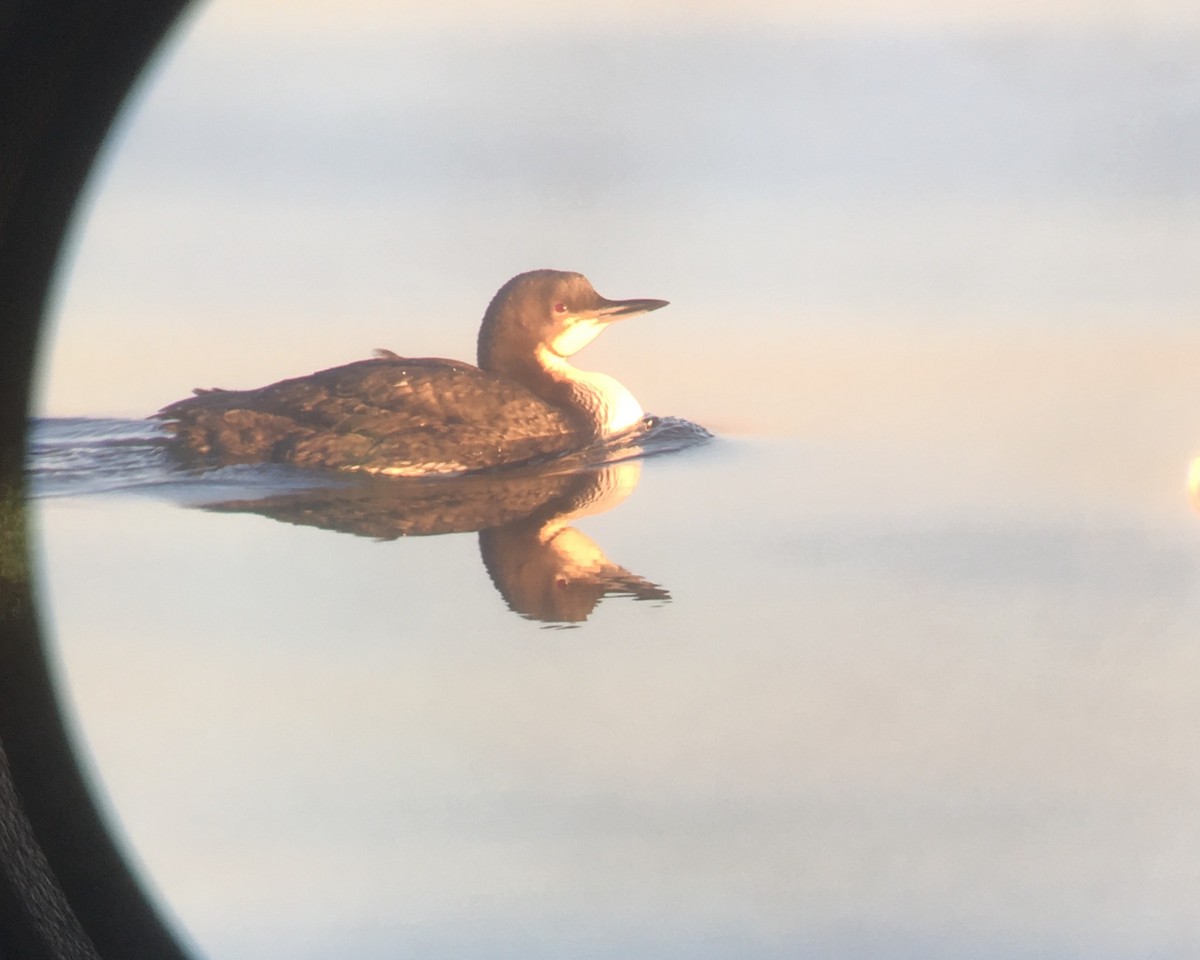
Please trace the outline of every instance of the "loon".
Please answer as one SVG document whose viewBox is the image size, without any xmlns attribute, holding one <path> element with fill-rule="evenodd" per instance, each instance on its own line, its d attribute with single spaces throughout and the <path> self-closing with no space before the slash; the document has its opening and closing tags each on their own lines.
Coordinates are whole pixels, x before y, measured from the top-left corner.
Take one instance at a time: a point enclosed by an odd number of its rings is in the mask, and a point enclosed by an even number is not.
<svg viewBox="0 0 1200 960">
<path fill-rule="evenodd" d="M 405 358 L 381 349 L 374 357 L 251 390 L 196 389 L 195 395 L 169 405 L 153 416 L 170 423 L 173 447 L 181 457 L 219 463 L 277 462 L 403 477 L 466 474 L 555 457 L 638 426 L 646 415 L 632 394 L 611 376 L 580 370 L 567 361 L 614 321 L 665 307 L 668 301 L 653 299 L 610 300 L 600 296 L 582 274 L 554 270 L 537 270 L 516 275 L 499 289 L 486 310 L 478 336 L 477 366 L 440 358 Z"/>
</svg>

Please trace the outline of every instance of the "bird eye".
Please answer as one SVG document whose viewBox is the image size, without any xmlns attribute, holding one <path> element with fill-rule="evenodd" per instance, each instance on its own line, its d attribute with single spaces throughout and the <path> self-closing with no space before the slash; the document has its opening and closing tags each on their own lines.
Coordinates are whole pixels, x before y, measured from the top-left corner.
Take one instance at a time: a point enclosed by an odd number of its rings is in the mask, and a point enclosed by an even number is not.
<svg viewBox="0 0 1200 960">
<path fill-rule="evenodd" d="M 567 305 L 562 302 L 557 302 L 553 308 L 554 312 L 561 314 L 567 312 Z"/>
</svg>

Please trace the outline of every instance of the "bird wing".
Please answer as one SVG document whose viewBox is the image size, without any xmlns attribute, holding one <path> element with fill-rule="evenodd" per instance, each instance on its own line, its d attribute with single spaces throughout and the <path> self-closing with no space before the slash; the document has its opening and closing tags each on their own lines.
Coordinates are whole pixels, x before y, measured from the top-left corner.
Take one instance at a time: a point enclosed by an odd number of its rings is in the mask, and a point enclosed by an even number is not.
<svg viewBox="0 0 1200 960">
<path fill-rule="evenodd" d="M 176 443 L 186 452 L 222 462 L 275 461 L 403 476 L 466 472 L 556 455 L 579 446 L 587 439 L 563 413 L 518 384 L 458 361 L 387 356 L 360 361 L 247 391 L 205 391 L 166 407 L 155 416 L 175 423 Z"/>
</svg>

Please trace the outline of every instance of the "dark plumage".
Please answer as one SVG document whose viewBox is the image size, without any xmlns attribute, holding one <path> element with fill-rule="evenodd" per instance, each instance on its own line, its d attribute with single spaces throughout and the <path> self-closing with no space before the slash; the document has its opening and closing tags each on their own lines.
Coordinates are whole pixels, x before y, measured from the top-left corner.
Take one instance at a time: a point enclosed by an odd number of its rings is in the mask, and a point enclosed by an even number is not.
<svg viewBox="0 0 1200 960">
<path fill-rule="evenodd" d="M 662 300 L 606 301 L 578 274 L 544 270 L 518 275 L 502 287 L 487 309 L 479 335 L 479 367 L 446 359 L 407 359 L 382 350 L 373 358 L 247 391 L 208 390 L 165 407 L 155 416 L 173 423 L 175 449 L 183 456 L 219 463 L 272 461 L 400 476 L 464 473 L 557 456 L 633 426 L 644 416 L 633 397 L 612 378 L 575 369 L 565 359 L 591 341 L 610 321 L 665 306 Z"/>
<path fill-rule="evenodd" d="M 248 391 L 208 391 L 168 406 L 158 416 L 176 421 L 176 439 L 192 454 L 226 463 L 271 461 L 398 475 L 457 473 L 554 455 L 586 441 L 568 418 L 519 384 L 455 361 L 384 356 L 342 366 Z"/>
</svg>

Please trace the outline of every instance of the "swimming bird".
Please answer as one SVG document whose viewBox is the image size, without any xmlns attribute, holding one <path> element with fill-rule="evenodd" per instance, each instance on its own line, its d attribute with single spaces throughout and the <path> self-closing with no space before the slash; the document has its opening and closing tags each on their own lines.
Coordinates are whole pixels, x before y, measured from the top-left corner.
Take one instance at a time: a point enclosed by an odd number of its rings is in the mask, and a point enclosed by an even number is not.
<svg viewBox="0 0 1200 960">
<path fill-rule="evenodd" d="M 279 462 L 395 476 L 463 474 L 555 457 L 638 426 L 646 415 L 632 394 L 611 376 L 580 370 L 567 361 L 616 320 L 660 309 L 668 301 L 653 299 L 610 300 L 600 296 L 582 274 L 554 270 L 537 270 L 516 275 L 499 289 L 486 310 L 478 335 L 477 365 L 438 358 L 403 358 L 389 351 L 375 351 L 377 356 L 251 390 L 202 390 L 159 411 L 155 416 L 170 423 L 173 447 L 181 456 L 218 463 Z"/>
</svg>

